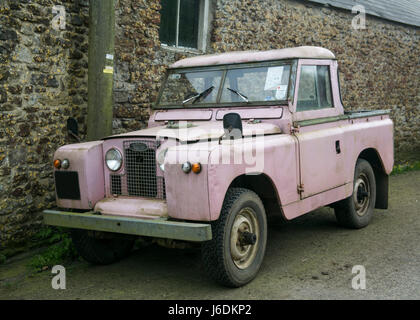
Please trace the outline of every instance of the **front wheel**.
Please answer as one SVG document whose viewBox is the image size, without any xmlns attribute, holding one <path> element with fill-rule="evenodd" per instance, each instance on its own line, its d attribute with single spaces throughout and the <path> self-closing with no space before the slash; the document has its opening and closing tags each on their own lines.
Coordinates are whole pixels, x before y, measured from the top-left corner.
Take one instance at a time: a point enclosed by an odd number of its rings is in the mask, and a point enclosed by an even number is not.
<svg viewBox="0 0 420 320">
<path fill-rule="evenodd" d="M 250 190 L 242 188 L 231 188 L 227 192 L 219 219 L 212 223 L 212 231 L 213 239 L 202 244 L 202 258 L 204 267 L 209 275 L 216 281 L 226 286 L 233 287 L 239 287 L 248 283 L 255 277 L 259 270 L 265 254 L 267 235 L 267 226 L 265 210 L 262 202 L 256 193 Z"/>
<path fill-rule="evenodd" d="M 369 162 L 363 159 L 358 159 L 356 165 L 354 178 L 353 193 L 350 197 L 339 202 L 335 207 L 335 212 L 338 223 L 344 227 L 357 229 L 362 228 L 368 225 L 372 217 L 376 199 L 376 183 L 373 170 Z"/>
</svg>

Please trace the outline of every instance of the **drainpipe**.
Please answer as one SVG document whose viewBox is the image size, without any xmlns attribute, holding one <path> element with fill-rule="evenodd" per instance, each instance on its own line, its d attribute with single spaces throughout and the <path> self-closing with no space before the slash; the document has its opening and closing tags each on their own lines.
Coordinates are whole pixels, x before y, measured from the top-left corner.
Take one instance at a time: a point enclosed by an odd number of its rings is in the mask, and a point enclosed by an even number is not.
<svg viewBox="0 0 420 320">
<path fill-rule="evenodd" d="M 113 71 L 115 24 L 115 0 L 90 0 L 89 25 L 88 84 L 88 106 L 87 129 L 87 140 L 90 141 L 100 139 L 112 133 L 113 105 Z"/>
</svg>

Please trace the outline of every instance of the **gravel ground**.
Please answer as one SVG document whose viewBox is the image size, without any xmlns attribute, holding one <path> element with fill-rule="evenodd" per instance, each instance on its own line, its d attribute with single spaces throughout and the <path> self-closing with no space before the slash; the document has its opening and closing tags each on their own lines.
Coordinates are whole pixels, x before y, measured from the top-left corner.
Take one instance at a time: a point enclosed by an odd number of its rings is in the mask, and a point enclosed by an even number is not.
<svg viewBox="0 0 420 320">
<path fill-rule="evenodd" d="M 51 286 L 53 274 L 49 271 L 33 274 L 29 272 L 27 266 L 31 253 L 20 256 L 0 266 L 0 299 L 278 299 L 420 299 L 420 171 L 390 177 L 390 206 L 388 210 L 376 210 L 371 225 L 361 230 L 347 230 L 337 226 L 332 209 L 323 208 L 287 223 L 274 220 L 270 221 L 267 251 L 264 262 L 257 278 L 248 285 L 238 289 L 229 289 L 218 286 L 206 277 L 201 267 L 199 249 L 169 249 L 153 245 L 136 251 L 123 261 L 107 266 L 93 266 L 81 260 L 66 267 L 67 290 L 54 290 Z M 366 290 L 354 290 L 351 285 L 353 276 L 352 269 L 354 265 L 363 265 L 366 270 Z"/>
</svg>

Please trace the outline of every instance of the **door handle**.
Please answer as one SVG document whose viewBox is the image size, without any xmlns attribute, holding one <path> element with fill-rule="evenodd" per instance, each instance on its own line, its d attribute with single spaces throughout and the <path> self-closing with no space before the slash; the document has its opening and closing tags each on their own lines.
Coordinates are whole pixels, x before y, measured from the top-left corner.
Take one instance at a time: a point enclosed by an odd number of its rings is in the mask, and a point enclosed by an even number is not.
<svg viewBox="0 0 420 320">
<path fill-rule="evenodd" d="M 337 140 L 336 139 L 335 144 L 336 153 L 339 154 L 341 153 L 340 142 L 341 141 Z"/>
</svg>

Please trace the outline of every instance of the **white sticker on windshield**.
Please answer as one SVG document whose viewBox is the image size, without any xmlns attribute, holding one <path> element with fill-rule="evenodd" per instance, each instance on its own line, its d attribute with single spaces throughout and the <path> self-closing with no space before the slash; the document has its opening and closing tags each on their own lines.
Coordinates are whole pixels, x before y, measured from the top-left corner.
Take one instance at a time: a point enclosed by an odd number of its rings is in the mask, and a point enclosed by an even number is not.
<svg viewBox="0 0 420 320">
<path fill-rule="evenodd" d="M 286 99 L 287 91 L 287 85 L 279 85 L 276 89 L 276 91 L 275 96 L 276 100 L 284 100 Z"/>
<path fill-rule="evenodd" d="M 278 66 L 280 67 L 272 67 L 268 68 L 266 80 L 264 90 L 276 90 L 279 85 L 280 87 L 282 80 L 284 68 L 283 66 Z"/>
<path fill-rule="evenodd" d="M 174 74 L 169 75 L 169 79 L 172 80 L 176 80 L 181 78 L 181 75 L 176 73 Z"/>
</svg>

